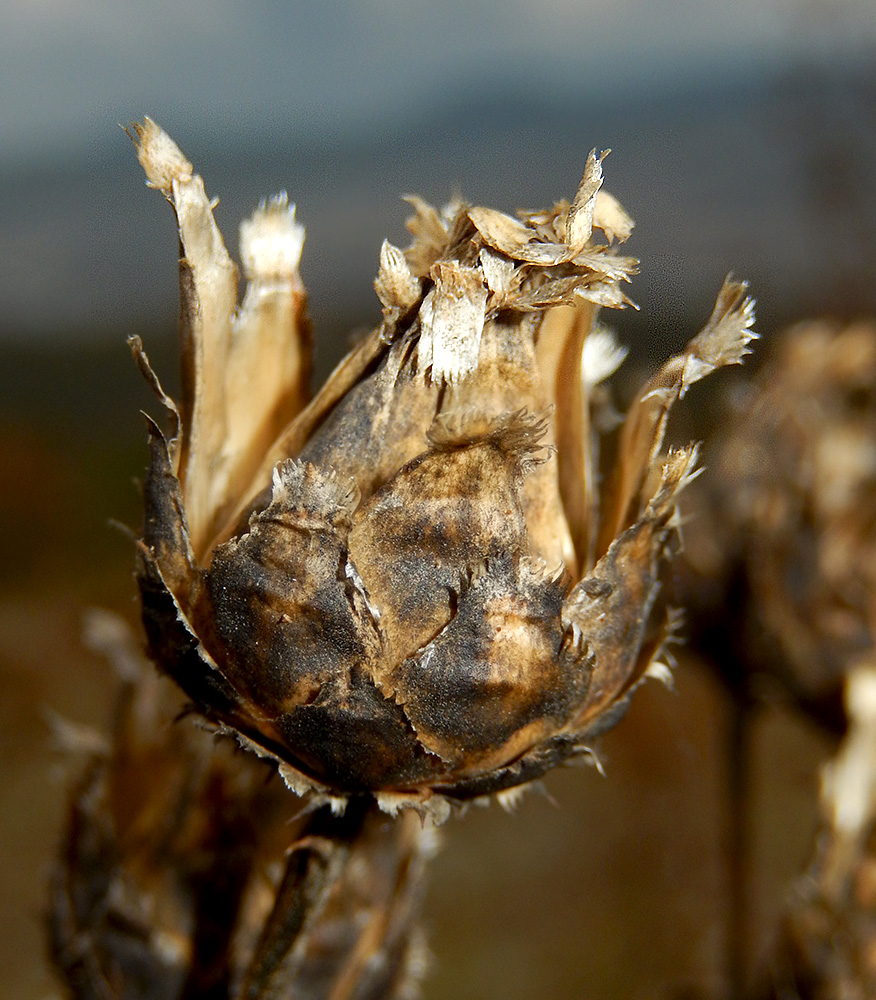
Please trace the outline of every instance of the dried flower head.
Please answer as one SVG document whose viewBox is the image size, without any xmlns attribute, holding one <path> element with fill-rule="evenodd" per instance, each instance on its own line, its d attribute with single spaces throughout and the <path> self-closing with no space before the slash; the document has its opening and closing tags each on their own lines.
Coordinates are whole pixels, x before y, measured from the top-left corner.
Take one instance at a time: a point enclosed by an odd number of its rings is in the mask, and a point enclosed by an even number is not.
<svg viewBox="0 0 876 1000">
<path fill-rule="evenodd" d="M 390 812 L 406 804 L 443 814 L 448 802 L 515 788 L 562 761 L 588 753 L 592 737 L 617 719 L 632 689 L 658 661 L 674 620 L 661 595 L 661 578 L 673 551 L 678 491 L 694 476 L 697 448 L 661 451 L 669 409 L 690 385 L 719 366 L 740 361 L 752 336 L 753 309 L 742 285 L 727 280 L 705 329 L 644 386 L 621 423 L 613 469 L 600 483 L 597 450 L 605 404 L 600 385 L 624 357 L 609 334 L 594 323 L 598 306 L 623 306 L 622 286 L 637 266 L 614 245 L 628 236 L 633 223 L 602 187 L 602 157 L 591 152 L 576 196 L 545 211 L 508 214 L 459 202 L 438 210 L 413 197 L 412 244 L 405 252 L 384 243 L 376 285 L 384 321 L 349 354 L 306 406 L 309 338 L 297 266 L 304 234 L 283 197 L 261 207 L 241 231 L 248 291 L 236 307 L 237 272 L 223 245 L 200 177 L 162 131 L 148 119 L 135 129 L 140 161 L 177 212 L 182 248 L 183 399 L 178 409 L 159 386 L 138 343 L 134 352 L 173 418 L 169 438 L 150 423 L 151 458 L 138 572 L 151 656 L 176 680 L 206 719 L 260 755 L 274 759 L 291 789 L 337 801 L 368 791 Z"/>
<path fill-rule="evenodd" d="M 824 718 L 828 702 L 838 701 L 844 677 L 854 662 L 873 654 L 876 638 L 876 327 L 863 322 L 843 327 L 827 322 L 804 322 L 779 336 L 757 378 L 730 405 L 722 430 L 709 441 L 708 501 L 699 505 L 705 515 L 688 538 L 687 557 L 700 579 L 709 581 L 717 617 L 734 616 L 733 629 L 741 639 L 740 656 L 751 668 L 778 678 L 799 703 Z M 731 599 L 725 592 L 731 585 L 737 591 Z M 692 599 L 700 588 L 695 584 L 689 588 Z"/>
</svg>

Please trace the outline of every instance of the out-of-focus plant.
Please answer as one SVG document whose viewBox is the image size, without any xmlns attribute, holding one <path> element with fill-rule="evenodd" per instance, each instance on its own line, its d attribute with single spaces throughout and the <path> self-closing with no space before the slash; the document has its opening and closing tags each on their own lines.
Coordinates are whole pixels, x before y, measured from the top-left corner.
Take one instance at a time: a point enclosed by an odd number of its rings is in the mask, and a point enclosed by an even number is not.
<svg viewBox="0 0 876 1000">
<path fill-rule="evenodd" d="M 843 728 L 835 710 L 849 665 L 873 648 L 872 616 L 876 577 L 876 338 L 869 323 L 846 326 L 809 322 L 790 329 L 777 339 L 768 362 L 751 383 L 738 388 L 724 415 L 723 427 L 709 442 L 710 475 L 702 490 L 709 494 L 692 526 L 686 561 L 697 571 L 701 586 L 689 597 L 700 604 L 712 600 L 714 617 L 722 622 L 734 615 L 740 662 L 758 670 L 766 682 L 779 680 L 788 695 L 831 728 Z M 738 588 L 732 602 L 728 591 Z"/>
<path fill-rule="evenodd" d="M 876 329 L 871 323 L 805 322 L 782 333 L 771 347 L 766 362 L 750 384 L 737 388 L 707 449 L 711 475 L 698 488 L 697 517 L 686 540 L 687 594 L 694 642 L 711 662 L 731 674 L 730 683 L 750 706 L 778 699 L 799 709 L 841 742 L 822 772 L 820 799 L 821 825 L 809 870 L 793 888 L 778 946 L 754 995 L 805 1000 L 863 1000 L 876 994 L 876 728 Z"/>
</svg>

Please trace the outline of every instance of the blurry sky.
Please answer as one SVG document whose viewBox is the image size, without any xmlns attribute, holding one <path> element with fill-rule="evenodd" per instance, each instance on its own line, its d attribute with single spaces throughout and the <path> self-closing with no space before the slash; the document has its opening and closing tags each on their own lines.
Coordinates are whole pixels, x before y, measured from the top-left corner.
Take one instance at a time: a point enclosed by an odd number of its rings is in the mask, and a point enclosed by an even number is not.
<svg viewBox="0 0 876 1000">
<path fill-rule="evenodd" d="M 738 74 L 814 56 L 842 60 L 872 55 L 876 41 L 876 13 L 872 0 L 603 0 L 376 0 L 273 3 L 231 0 L 3 0 L 0 39 L 0 165 L 80 153 L 92 144 L 106 142 L 108 125 L 148 111 L 155 117 L 170 116 L 183 128 L 266 130 L 291 124 L 304 135 L 387 129 L 400 115 L 417 116 L 450 93 L 512 83 L 540 96 L 588 92 L 611 101 L 619 92 Z"/>
<path fill-rule="evenodd" d="M 876 170 L 876 7 L 873 0 L 434 0 L 378 0 L 265 3 L 260 0 L 0 0 L 0 318 L 0 340 L 76 336 L 137 323 L 148 328 L 171 326 L 175 309 L 174 240 L 168 213 L 144 184 L 120 125 L 149 114 L 172 134 L 221 201 L 218 218 L 233 253 L 239 220 L 265 195 L 287 187 L 308 230 L 303 267 L 316 319 L 333 313 L 336 328 L 356 316 L 369 323 L 376 305 L 370 285 L 382 236 L 404 242 L 402 194 L 412 190 L 441 201 L 456 191 L 508 210 L 572 196 L 589 149 L 612 146 L 605 186 L 622 200 L 639 225 L 629 250 L 643 258 L 643 276 L 632 288 L 632 298 L 667 321 L 682 301 L 700 315 L 728 270 L 752 279 L 759 299 L 784 318 L 798 310 L 876 309 L 876 296 L 861 263 L 876 254 L 876 208 L 870 195 Z M 832 247 L 824 265 L 824 236 Z"/>
</svg>

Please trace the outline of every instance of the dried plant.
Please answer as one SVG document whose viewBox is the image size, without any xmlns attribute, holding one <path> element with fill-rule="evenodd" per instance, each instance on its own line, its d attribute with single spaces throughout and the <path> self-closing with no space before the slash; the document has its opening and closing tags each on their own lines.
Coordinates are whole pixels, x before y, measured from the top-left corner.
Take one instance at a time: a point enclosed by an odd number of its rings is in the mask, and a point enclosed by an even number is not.
<svg viewBox="0 0 876 1000">
<path fill-rule="evenodd" d="M 737 394 L 709 448 L 710 476 L 698 504 L 699 516 L 687 538 L 686 561 L 696 574 L 686 587 L 695 641 L 712 661 L 735 675 L 730 681 L 750 704 L 778 694 L 842 741 L 823 770 L 820 796 L 821 826 L 811 867 L 794 887 L 778 948 L 757 996 L 810 1000 L 863 1000 L 876 994 L 876 688 L 876 326 L 863 322 L 843 327 L 822 321 L 797 325 L 778 338 L 757 378 Z"/>
<path fill-rule="evenodd" d="M 170 434 L 149 422 L 150 457 L 138 572 L 149 659 L 185 693 L 191 709 L 222 740 L 182 725 L 162 726 L 154 682 L 131 678 L 114 743 L 94 764 L 76 802 L 55 895 L 55 952 L 77 996 L 149 996 L 154 982 L 135 968 L 167 967 L 162 995 L 379 997 L 404 995 L 420 963 L 413 928 L 421 863 L 430 850 L 416 815 L 442 822 L 455 804 L 495 794 L 506 802 L 557 763 L 589 757 L 596 736 L 619 719 L 635 686 L 647 675 L 667 676 L 665 647 L 677 620 L 662 582 L 677 548 L 677 497 L 696 472 L 697 446 L 663 452 L 669 411 L 690 385 L 720 366 L 740 362 L 752 337 L 753 306 L 741 284 L 727 280 L 705 329 L 643 385 L 625 416 L 616 420 L 605 383 L 625 354 L 596 319 L 598 308 L 625 305 L 622 287 L 638 262 L 617 252 L 633 223 L 602 185 L 602 157 L 591 153 L 574 199 L 516 217 L 455 201 L 440 211 L 413 197 L 412 245 L 404 252 L 384 242 L 375 286 L 384 316 L 307 403 L 310 337 L 298 265 L 304 234 L 284 196 L 266 202 L 240 230 L 247 291 L 237 307 L 237 271 L 224 248 L 202 180 L 168 136 L 147 119 L 134 133 L 147 180 L 173 204 L 180 230 L 182 396 L 179 406 L 163 391 L 138 341 L 133 353 L 169 415 Z M 203 925 L 205 898 L 197 888 L 233 856 L 236 880 L 223 897 L 222 927 Z M 118 898 L 134 899 L 137 915 L 117 931 Z M 271 872 L 286 833 L 292 851 L 280 874 Z M 263 783 L 265 768 L 281 776 L 286 788 Z M 287 825 L 303 801 L 312 816 Z M 306 957 L 327 955 L 318 974 Z M 325 952 L 323 932 L 341 943 Z"/>
<path fill-rule="evenodd" d="M 359 801 L 339 818 L 325 808 L 309 814 L 279 781 L 270 781 L 270 765 L 197 727 L 173 723 L 179 701 L 138 649 L 125 623 L 108 614 L 94 615 L 89 628 L 91 643 L 117 665 L 123 682 L 111 741 L 87 748 L 89 763 L 77 789 L 52 887 L 51 941 L 54 958 L 75 996 L 91 998 L 312 997 L 411 997 L 424 967 L 425 953 L 416 919 L 434 839 L 411 813 L 391 825 Z"/>
<path fill-rule="evenodd" d="M 691 603 L 710 595 L 715 617 L 725 621 L 730 607 L 734 614 L 732 629 L 741 639 L 737 659 L 766 678 L 777 679 L 798 704 L 836 731 L 844 727 L 834 711 L 849 666 L 873 648 L 873 603 L 876 590 L 876 338 L 872 325 L 861 323 L 845 327 L 813 322 L 794 327 L 778 339 L 764 368 L 727 409 L 722 430 L 710 441 L 708 461 L 711 471 L 688 541 L 687 562 L 698 572 L 700 586 L 688 588 Z"/>
</svg>

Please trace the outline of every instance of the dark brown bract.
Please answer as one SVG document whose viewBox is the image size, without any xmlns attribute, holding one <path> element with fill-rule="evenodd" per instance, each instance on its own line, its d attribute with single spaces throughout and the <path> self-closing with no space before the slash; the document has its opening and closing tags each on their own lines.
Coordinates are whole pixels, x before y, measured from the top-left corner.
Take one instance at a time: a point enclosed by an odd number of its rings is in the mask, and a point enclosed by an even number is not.
<svg viewBox="0 0 876 1000">
<path fill-rule="evenodd" d="M 593 736 L 617 719 L 630 691 L 648 671 L 660 673 L 659 656 L 673 624 L 659 582 L 674 548 L 676 496 L 694 472 L 696 448 L 661 454 L 668 409 L 693 381 L 747 353 L 753 311 L 741 285 L 727 281 L 707 327 L 643 387 L 617 433 L 615 462 L 603 481 L 599 472 L 599 430 L 610 407 L 602 383 L 624 357 L 609 333 L 595 322 L 598 305 L 623 306 L 621 286 L 637 262 L 616 252 L 614 240 L 627 238 L 633 223 L 602 190 L 601 158 L 592 153 L 575 199 L 516 217 L 459 203 L 438 211 L 414 198 L 413 245 L 405 252 L 384 243 L 376 286 L 384 311 L 383 323 L 351 352 L 309 404 L 303 406 L 310 350 L 297 265 L 304 234 L 283 198 L 262 207 L 241 234 L 249 288 L 236 311 L 236 272 L 223 246 L 200 178 L 160 129 L 149 121 L 137 129 L 140 156 L 150 180 L 175 205 L 183 248 L 183 403 L 179 411 L 159 387 L 138 344 L 134 349 L 174 420 L 169 439 L 150 424 L 151 450 L 139 574 L 151 656 L 180 685 L 203 716 L 259 754 L 273 758 L 292 789 L 335 800 L 370 791 L 389 812 L 405 804 L 446 812 L 446 802 L 512 789 L 564 760 L 586 754 Z"/>
</svg>

